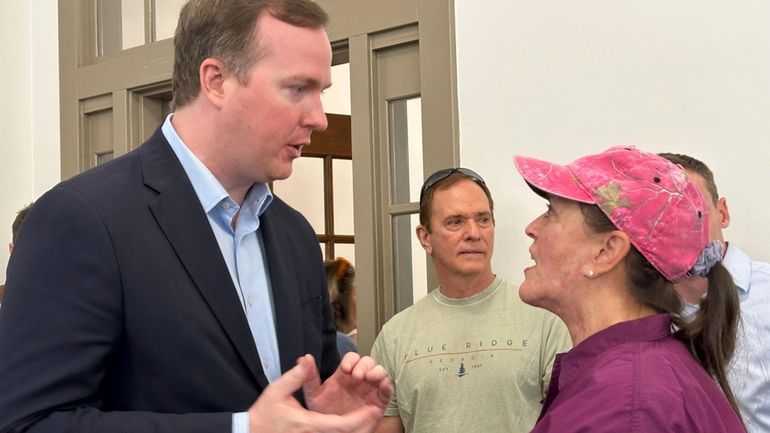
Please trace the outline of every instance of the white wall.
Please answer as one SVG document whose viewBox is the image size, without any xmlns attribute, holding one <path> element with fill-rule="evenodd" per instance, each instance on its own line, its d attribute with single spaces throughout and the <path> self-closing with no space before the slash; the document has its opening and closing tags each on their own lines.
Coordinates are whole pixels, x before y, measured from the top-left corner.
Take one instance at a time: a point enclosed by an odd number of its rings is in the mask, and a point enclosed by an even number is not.
<svg viewBox="0 0 770 433">
<path fill-rule="evenodd" d="M 517 282 L 523 279 L 522 269 L 531 263 L 528 252 L 530 241 L 523 233 L 525 225 L 545 209 L 544 201 L 530 191 L 513 168 L 513 154 L 525 154 L 565 164 L 585 154 L 598 152 L 611 145 L 633 143 L 644 150 L 684 152 L 703 160 L 714 170 L 720 194 L 726 196 L 732 212 L 732 224 L 725 235 L 757 260 L 770 261 L 770 77 L 770 2 L 759 0 L 727 2 L 721 0 L 573 1 L 513 0 L 456 0 L 457 48 L 461 155 L 462 164 L 478 170 L 487 180 L 498 207 L 494 271 Z"/>
<path fill-rule="evenodd" d="M 0 142 L 0 282 L 4 281 L 8 254 L 7 244 L 11 239 L 11 224 L 17 211 L 54 185 L 60 179 L 58 64 L 58 6 L 56 0 L 15 0 L 0 2 L 0 43 L 4 48 L 4 64 L 0 71 L 0 125 L 3 136 Z"/>
<path fill-rule="evenodd" d="M 725 2 L 721 0 L 629 1 L 456 0 L 458 77 L 462 164 L 477 169 L 487 179 L 496 200 L 498 220 L 495 271 L 518 282 L 529 261 L 523 227 L 545 208 L 542 201 L 528 190 L 513 168 L 512 157 L 516 152 L 566 163 L 583 154 L 597 152 L 613 144 L 634 143 L 647 150 L 685 152 L 705 160 L 716 173 L 721 194 L 727 195 L 734 221 L 726 236 L 756 258 L 770 262 L 770 196 L 769 190 L 770 131 L 770 1 Z M 0 42 L 5 49 L 5 65 L 0 70 L 0 131 L 4 132 L 0 145 L 0 281 L 4 281 L 11 221 L 18 209 L 44 192 L 59 180 L 58 24 L 56 0 L 0 0 Z"/>
</svg>

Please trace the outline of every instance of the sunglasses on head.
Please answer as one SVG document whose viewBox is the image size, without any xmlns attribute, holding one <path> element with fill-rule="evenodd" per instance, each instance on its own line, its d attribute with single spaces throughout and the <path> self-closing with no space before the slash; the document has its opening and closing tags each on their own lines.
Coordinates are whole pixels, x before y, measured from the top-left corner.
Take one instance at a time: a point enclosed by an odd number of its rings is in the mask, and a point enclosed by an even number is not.
<svg viewBox="0 0 770 433">
<path fill-rule="evenodd" d="M 448 168 L 436 171 L 436 172 L 429 176 L 422 186 L 420 193 L 420 205 L 422 205 L 423 199 L 425 192 L 441 181 L 449 177 L 455 173 L 459 173 L 466 176 L 476 182 L 482 185 L 486 184 L 480 175 L 472 170 L 465 168 L 459 167 L 457 168 Z"/>
</svg>

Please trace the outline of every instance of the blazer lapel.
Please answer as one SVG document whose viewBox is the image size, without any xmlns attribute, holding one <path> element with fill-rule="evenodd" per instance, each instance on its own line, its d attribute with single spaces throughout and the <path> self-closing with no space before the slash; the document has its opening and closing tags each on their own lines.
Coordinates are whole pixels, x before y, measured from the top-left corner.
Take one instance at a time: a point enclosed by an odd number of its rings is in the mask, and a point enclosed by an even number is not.
<svg viewBox="0 0 770 433">
<path fill-rule="evenodd" d="M 295 272 L 292 266 L 295 261 L 291 253 L 291 245 L 285 234 L 280 215 L 276 210 L 276 202 L 262 215 L 260 223 L 269 269 L 275 311 L 276 331 L 282 370 L 284 372 L 292 368 L 298 357 L 303 355 L 303 339 L 301 323 L 302 319 L 300 292 Z"/>
<path fill-rule="evenodd" d="M 142 148 L 142 167 L 145 184 L 158 192 L 158 196 L 150 202 L 150 209 L 182 263 L 262 390 L 268 385 L 250 329 L 218 244 L 195 192 L 181 165 L 159 129 L 155 134 Z"/>
</svg>

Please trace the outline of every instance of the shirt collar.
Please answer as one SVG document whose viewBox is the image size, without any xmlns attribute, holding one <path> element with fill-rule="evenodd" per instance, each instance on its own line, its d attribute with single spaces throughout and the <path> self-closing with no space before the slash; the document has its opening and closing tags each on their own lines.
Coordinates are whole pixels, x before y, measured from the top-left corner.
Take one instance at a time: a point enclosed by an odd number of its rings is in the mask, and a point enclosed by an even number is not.
<svg viewBox="0 0 770 433">
<path fill-rule="evenodd" d="M 728 247 L 722 262 L 731 274 L 736 285 L 742 292 L 748 292 L 750 288 L 751 274 L 751 261 L 749 257 L 735 245 L 728 243 Z"/>
<path fill-rule="evenodd" d="M 561 390 L 589 364 L 593 362 L 597 356 L 614 347 L 630 343 L 661 340 L 670 336 L 671 332 L 669 314 L 657 314 L 636 320 L 622 322 L 611 326 L 592 335 L 587 338 L 561 357 L 561 371 L 559 377 L 559 390 Z"/>
<path fill-rule="evenodd" d="M 452 307 L 465 307 L 482 302 L 496 293 L 499 288 L 503 286 L 503 278 L 495 276 L 495 278 L 491 284 L 480 292 L 465 298 L 449 298 L 441 292 L 440 287 L 432 291 L 431 294 L 435 301 L 445 306 Z"/>
<path fill-rule="evenodd" d="M 182 140 L 171 123 L 173 112 L 167 116 L 161 128 L 164 135 L 181 164 L 190 181 L 203 208 L 207 214 L 221 202 L 226 199 L 231 201 L 226 190 L 211 172 L 187 146 Z M 241 208 L 243 212 L 252 215 L 257 218 L 265 212 L 273 198 L 268 186 L 264 184 L 255 184 L 248 192 Z M 233 205 L 238 206 L 233 201 Z"/>
</svg>

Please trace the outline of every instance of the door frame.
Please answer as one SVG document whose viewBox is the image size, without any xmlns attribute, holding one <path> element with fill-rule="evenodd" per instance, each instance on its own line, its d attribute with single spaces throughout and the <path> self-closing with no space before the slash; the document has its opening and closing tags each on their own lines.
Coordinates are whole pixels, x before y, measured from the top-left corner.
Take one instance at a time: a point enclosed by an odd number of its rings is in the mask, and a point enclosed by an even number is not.
<svg viewBox="0 0 770 433">
<path fill-rule="evenodd" d="M 383 250 L 385 245 L 382 227 L 383 211 L 377 200 L 382 194 L 376 149 L 381 146 L 376 122 L 373 95 L 377 78 L 372 69 L 373 38 L 386 31 L 414 25 L 418 28 L 424 164 L 424 176 L 442 167 L 455 166 L 459 163 L 459 130 L 455 49 L 454 0 L 357 0 L 352 8 L 350 0 L 317 0 L 331 16 L 327 31 L 334 47 L 346 47 L 351 69 L 351 109 L 353 113 L 352 131 L 354 194 L 359 325 L 359 348 L 367 354 L 382 325 L 395 311 L 390 298 L 394 289 L 386 285 L 388 269 L 384 257 L 392 251 Z M 61 176 L 66 179 L 88 168 L 83 152 L 91 147 L 83 135 L 84 104 L 96 98 L 108 98 L 113 114 L 113 151 L 115 157 L 136 147 L 153 128 L 147 125 L 152 120 L 138 112 L 136 105 L 148 88 L 168 86 L 173 66 L 173 45 L 171 39 L 155 41 L 106 56 L 96 57 L 97 28 L 95 8 L 96 0 L 59 0 Z M 436 286 L 435 275 L 430 275 L 429 287 Z"/>
</svg>

